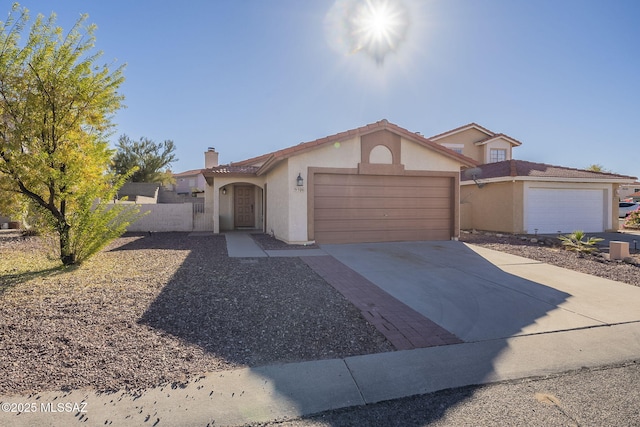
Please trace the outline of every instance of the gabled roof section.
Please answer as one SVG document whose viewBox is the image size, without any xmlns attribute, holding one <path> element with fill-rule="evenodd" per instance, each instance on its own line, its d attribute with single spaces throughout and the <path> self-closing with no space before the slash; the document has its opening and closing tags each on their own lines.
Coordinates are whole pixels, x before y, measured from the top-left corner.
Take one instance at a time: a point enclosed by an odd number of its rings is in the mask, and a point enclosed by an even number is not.
<svg viewBox="0 0 640 427">
<path fill-rule="evenodd" d="M 473 122 L 468 124 L 467 124 L 448 131 L 442 133 L 431 137 L 429 139 L 436 141 L 439 139 L 459 133 L 466 131 L 470 129 L 475 129 L 486 134 L 489 137 L 496 135 L 489 130 Z"/>
<path fill-rule="evenodd" d="M 500 139 L 502 139 L 510 143 L 514 146 L 519 146 L 523 143 L 502 133 L 499 133 L 476 142 L 474 144 L 478 146 L 480 145 L 484 145 L 493 141 Z"/>
<path fill-rule="evenodd" d="M 503 133 L 495 133 L 480 125 L 476 123 L 471 123 L 459 127 L 443 133 L 428 138 L 433 141 L 437 141 L 440 139 L 460 133 L 464 132 L 470 129 L 474 129 L 479 131 L 487 135 L 487 137 L 475 143 L 477 145 L 482 145 L 497 139 L 501 139 L 501 138 L 506 140 L 515 146 L 518 146 L 522 144 L 521 142 Z"/>
<path fill-rule="evenodd" d="M 455 152 L 420 135 L 402 128 L 383 119 L 383 120 L 354 129 L 342 132 L 312 141 L 303 143 L 260 156 L 237 162 L 231 163 L 231 166 L 259 166 L 258 175 L 265 173 L 269 170 L 276 164 L 285 159 L 326 145 L 350 139 L 382 130 L 387 130 L 397 134 L 406 139 L 419 144 L 443 155 L 457 161 L 466 166 L 473 166 L 478 165 L 476 161 L 468 157 Z"/>
<path fill-rule="evenodd" d="M 484 164 L 478 167 L 482 172 L 475 177 L 480 181 L 489 180 L 497 181 L 518 178 L 542 179 L 551 180 L 585 181 L 618 182 L 629 182 L 637 179 L 636 177 L 578 169 L 519 160 L 508 160 L 506 161 Z M 461 175 L 461 182 L 472 181 L 472 177 L 468 177 L 463 172 Z"/>
</svg>

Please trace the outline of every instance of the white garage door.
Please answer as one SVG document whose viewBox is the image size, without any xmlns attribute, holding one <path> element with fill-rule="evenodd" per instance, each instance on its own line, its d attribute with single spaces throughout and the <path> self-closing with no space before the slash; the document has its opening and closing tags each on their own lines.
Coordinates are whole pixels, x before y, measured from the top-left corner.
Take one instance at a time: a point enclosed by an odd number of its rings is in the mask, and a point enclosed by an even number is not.
<svg viewBox="0 0 640 427">
<path fill-rule="evenodd" d="M 527 205 L 525 215 L 526 228 L 528 233 L 534 233 L 537 228 L 537 233 L 554 233 L 558 232 L 569 233 L 579 229 L 585 232 L 602 232 L 605 228 L 605 192 L 601 189 L 573 189 L 529 188 L 527 195 Z"/>
</svg>

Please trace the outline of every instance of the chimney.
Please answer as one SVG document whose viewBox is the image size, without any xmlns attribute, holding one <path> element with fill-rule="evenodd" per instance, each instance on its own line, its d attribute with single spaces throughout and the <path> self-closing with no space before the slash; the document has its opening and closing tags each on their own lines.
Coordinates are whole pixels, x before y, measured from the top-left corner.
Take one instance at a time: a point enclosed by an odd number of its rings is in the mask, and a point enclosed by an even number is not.
<svg viewBox="0 0 640 427">
<path fill-rule="evenodd" d="M 216 149 L 212 147 L 208 147 L 208 150 L 204 153 L 205 155 L 205 168 L 210 168 L 218 166 L 218 157 L 219 153 L 214 150 Z"/>
</svg>

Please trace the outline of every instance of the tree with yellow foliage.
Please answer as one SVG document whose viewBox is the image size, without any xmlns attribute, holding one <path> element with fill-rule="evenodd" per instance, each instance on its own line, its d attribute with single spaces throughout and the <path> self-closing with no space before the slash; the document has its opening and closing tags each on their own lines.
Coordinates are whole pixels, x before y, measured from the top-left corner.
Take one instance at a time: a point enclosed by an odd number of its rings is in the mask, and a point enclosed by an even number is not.
<svg viewBox="0 0 640 427">
<path fill-rule="evenodd" d="M 109 201 L 123 180 L 115 180 L 108 170 L 113 153 L 107 139 L 112 126 L 112 115 L 122 106 L 123 96 L 117 91 L 124 80 L 122 66 L 110 72 L 108 65 L 96 65 L 102 52 L 93 52 L 95 25 L 85 25 L 87 15 L 82 16 L 67 34 L 56 23 L 56 15 L 52 13 L 48 19 L 39 14 L 31 26 L 26 42 L 21 43 L 21 36 L 29 20 L 28 10 L 15 3 L 5 21 L 0 23 L 0 189 L 18 194 L 31 200 L 36 207 L 45 213 L 51 228 L 59 237 L 60 259 L 64 265 L 76 264 L 96 252 L 113 238 L 125 231 L 128 222 L 135 219 L 136 212 L 122 206 L 108 207 L 98 201 Z"/>
</svg>

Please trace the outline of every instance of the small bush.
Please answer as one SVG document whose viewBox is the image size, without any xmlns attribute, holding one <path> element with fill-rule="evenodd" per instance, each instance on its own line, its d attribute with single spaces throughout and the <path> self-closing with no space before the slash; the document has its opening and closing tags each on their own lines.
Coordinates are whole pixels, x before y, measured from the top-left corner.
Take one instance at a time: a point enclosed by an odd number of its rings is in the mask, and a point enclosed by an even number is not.
<svg viewBox="0 0 640 427">
<path fill-rule="evenodd" d="M 626 228 L 640 229 L 640 210 L 636 210 L 632 212 L 626 217 L 623 227 Z"/>
<path fill-rule="evenodd" d="M 575 230 L 572 234 L 563 236 L 559 236 L 559 239 L 567 250 L 576 252 L 581 254 L 597 252 L 599 250 L 595 245 L 599 242 L 605 240 L 601 238 L 591 237 L 588 238 L 584 232 L 580 230 Z"/>
</svg>

